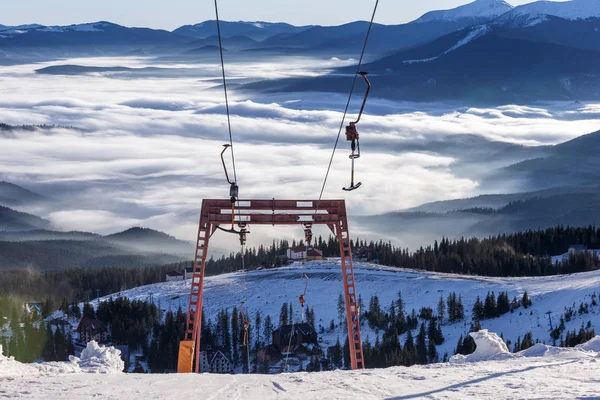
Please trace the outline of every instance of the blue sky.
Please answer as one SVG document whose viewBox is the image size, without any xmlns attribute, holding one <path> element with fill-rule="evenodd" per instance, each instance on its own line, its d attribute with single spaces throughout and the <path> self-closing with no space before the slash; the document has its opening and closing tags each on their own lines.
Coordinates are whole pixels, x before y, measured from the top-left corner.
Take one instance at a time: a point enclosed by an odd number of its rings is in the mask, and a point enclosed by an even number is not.
<svg viewBox="0 0 600 400">
<path fill-rule="evenodd" d="M 61 25 L 106 20 L 128 26 L 145 26 L 154 28 L 173 29 L 181 25 L 195 23 L 214 18 L 213 2 L 208 0 L 27 0 L 1 0 L 3 4 L 0 16 L 0 24 L 11 25 L 38 23 L 46 25 Z M 375 0 L 219 0 L 219 6 L 222 20 L 250 20 L 283 21 L 298 25 L 309 24 L 334 25 L 360 19 L 369 19 Z M 389 24 L 408 22 L 433 9 L 445 9 L 468 3 L 468 0 L 380 0 L 380 6 L 377 22 Z M 530 2 L 529 0 L 509 0 L 511 4 L 518 5 Z"/>
</svg>

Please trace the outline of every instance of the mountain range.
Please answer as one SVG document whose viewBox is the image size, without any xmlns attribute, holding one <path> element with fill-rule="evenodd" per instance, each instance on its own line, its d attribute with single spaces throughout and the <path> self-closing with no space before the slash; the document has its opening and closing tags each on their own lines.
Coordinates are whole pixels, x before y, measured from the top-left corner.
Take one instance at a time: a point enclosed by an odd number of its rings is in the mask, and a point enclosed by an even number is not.
<svg viewBox="0 0 600 400">
<path fill-rule="evenodd" d="M 7 269 L 31 267 L 50 270 L 78 267 L 126 266 L 131 267 L 168 264 L 187 260 L 193 256 L 194 243 L 180 240 L 165 233 L 146 228 L 135 227 L 124 231 L 108 235 L 100 235 L 95 233 L 74 231 L 66 232 L 56 230 L 52 222 L 33 214 L 16 210 L 52 204 L 52 199 L 12 183 L 2 181 L 0 185 L 0 269 Z"/>
<path fill-rule="evenodd" d="M 508 166 L 493 170 L 481 177 L 481 185 L 493 187 L 493 182 L 511 182 L 518 190 L 509 194 L 488 194 L 472 198 L 443 201 L 425 204 L 409 209 L 368 217 L 356 217 L 354 222 L 388 239 L 393 238 L 407 246 L 413 247 L 419 243 L 429 243 L 443 236 L 454 238 L 475 236 L 480 237 L 555 226 L 583 226 L 600 224 L 600 212 L 597 206 L 600 202 L 600 172 L 596 155 L 600 149 L 600 131 L 554 146 L 545 146 L 528 153 L 521 153 L 523 159 Z"/>
<path fill-rule="evenodd" d="M 478 0 L 453 9 L 432 11 L 409 23 L 396 25 L 373 24 L 367 50 L 367 62 L 362 68 L 372 73 L 373 93 L 377 97 L 414 101 L 455 100 L 494 103 L 527 103 L 539 100 L 594 100 L 600 98 L 600 0 L 574 0 L 562 2 L 539 1 L 515 7 L 501 0 Z M 215 59 L 219 56 L 215 20 L 180 27 L 172 31 L 125 27 L 104 21 L 79 25 L 61 26 L 24 25 L 0 27 L 0 63 L 14 63 L 21 58 L 26 62 L 32 59 L 115 54 L 153 56 L 159 61 L 195 62 Z M 282 23 L 238 21 L 221 23 L 223 42 L 228 61 L 258 60 L 276 55 L 289 56 L 297 55 L 324 58 L 356 58 L 362 47 L 369 22 L 357 21 L 337 26 L 298 26 Z M 240 89 L 257 89 L 268 92 L 307 91 L 346 92 L 348 74 L 354 74 L 355 67 L 338 68 L 326 76 L 277 80 L 256 78 Z M 84 74 L 89 68 L 59 65 L 50 67 L 54 74 Z M 134 72 L 147 74 L 166 73 L 150 70 Z M 172 74 L 183 74 L 182 70 L 172 70 Z M 114 71 L 126 67 L 110 66 Z M 105 67 L 96 67 L 99 72 Z"/>
<path fill-rule="evenodd" d="M 497 103 L 571 99 L 584 100 L 600 98 L 600 0 L 574 0 L 562 2 L 539 1 L 515 7 L 502 0 L 478 0 L 452 9 L 432 11 L 409 23 L 396 25 L 374 24 L 367 48 L 367 60 L 372 61 L 363 67 L 373 74 L 374 96 L 414 101 L 451 100 L 467 100 Z M 216 21 L 212 20 L 196 24 L 183 26 L 172 31 L 126 27 L 104 21 L 66 26 L 45 26 L 37 24 L 14 26 L 0 26 L 0 63 L 29 62 L 33 59 L 100 55 L 141 55 L 158 57 L 162 61 L 174 60 L 195 62 L 218 57 Z M 362 20 L 338 26 L 294 26 L 286 23 L 223 21 L 221 28 L 227 58 L 233 61 L 270 57 L 274 54 L 325 57 L 356 57 L 360 52 L 369 23 Z M 347 78 L 343 76 L 355 72 L 354 67 L 339 69 L 324 77 L 304 79 L 269 80 L 251 83 L 242 89 L 259 89 L 265 91 L 347 91 Z M 78 66 L 70 66 L 70 75 Z M 67 70 L 58 68 L 59 74 Z"/>
</svg>

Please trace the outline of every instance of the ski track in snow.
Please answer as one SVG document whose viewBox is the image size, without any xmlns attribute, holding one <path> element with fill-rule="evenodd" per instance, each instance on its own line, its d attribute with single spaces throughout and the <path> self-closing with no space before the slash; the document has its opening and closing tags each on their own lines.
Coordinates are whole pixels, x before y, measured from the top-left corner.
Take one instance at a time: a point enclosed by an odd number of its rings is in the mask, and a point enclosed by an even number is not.
<svg viewBox="0 0 600 400">
<path fill-rule="evenodd" d="M 114 399 L 180 400 L 184 398 L 195 398 L 216 400 L 225 399 L 366 399 L 463 399 L 467 398 L 486 399 L 507 399 L 522 398 L 553 399 L 598 398 L 600 391 L 599 379 L 600 365 L 598 357 L 563 359 L 553 357 L 512 359 L 503 361 L 488 361 L 461 365 L 443 364 L 374 370 L 284 374 L 275 376 L 265 375 L 236 375 L 184 374 L 174 375 L 110 374 L 106 375 L 84 374 L 70 374 L 38 377 L 25 374 L 18 376 L 0 377 L 0 397 L 36 399 L 59 399 L 68 398 L 74 400 L 95 398 Z"/>
<path fill-rule="evenodd" d="M 526 290 L 533 301 L 533 306 L 527 309 L 522 308 L 494 319 L 481 321 L 482 327 L 503 335 L 504 339 L 516 343 L 517 337 L 531 331 L 535 339 L 551 344 L 548 311 L 552 312 L 553 325 L 558 324 L 560 314 L 564 313 L 565 306 L 574 306 L 576 313 L 572 320 L 566 323 L 567 330 L 578 329 L 589 321 L 600 332 L 600 306 L 590 307 L 590 314 L 577 315 L 580 302 L 591 303 L 591 295 L 595 292 L 600 295 L 600 271 L 586 273 L 548 277 L 506 278 L 471 276 L 414 271 L 359 262 L 355 262 L 356 289 L 367 308 L 371 296 L 378 295 L 382 309 L 388 310 L 392 301 L 397 299 L 398 292 L 402 292 L 406 313 L 410 313 L 413 308 L 418 312 L 421 307 L 431 307 L 435 312 L 440 295 L 446 299 L 449 293 L 454 291 L 462 296 L 466 316 L 464 321 L 453 324 L 446 322 L 442 326 L 445 342 L 437 348 L 441 358 L 445 352 L 452 355 L 459 336 L 468 333 L 471 319 L 471 311 L 478 295 L 483 302 L 489 290 L 495 292 L 496 296 L 502 291 L 508 292 L 509 299 L 520 298 Z M 335 332 L 327 332 L 331 319 L 338 324 L 337 303 L 338 297 L 343 291 L 339 259 L 293 264 L 283 268 L 248 272 L 246 276 L 246 293 L 244 289 L 244 274 L 239 272 L 210 277 L 205 279 L 204 306 L 207 319 L 214 321 L 219 309 L 239 307 L 245 299 L 252 322 L 256 311 L 261 311 L 263 323 L 267 313 L 275 325 L 278 323 L 281 306 L 284 302 L 292 303 L 296 322 L 301 318 L 298 297 L 304 289 L 305 281 L 302 277 L 305 273 L 310 277 L 305 303 L 315 310 L 315 323 L 318 332 L 321 324 L 327 331 L 319 335 L 323 340 L 322 347 L 334 345 L 338 337 L 343 342 L 347 332 L 336 326 Z M 162 309 L 175 311 L 180 307 L 186 312 L 191 280 L 176 282 L 168 282 L 140 287 L 115 294 L 138 300 L 148 301 L 152 295 L 153 302 Z M 361 327 L 363 340 L 367 338 L 374 344 L 376 333 L 365 322 Z M 99 300 L 106 301 L 111 297 L 106 295 Z M 97 299 L 91 303 L 97 306 Z"/>
<path fill-rule="evenodd" d="M 466 36 L 451 47 L 439 55 L 434 57 L 424 59 L 414 60 L 407 60 L 402 62 L 405 64 L 409 64 L 427 62 L 435 60 L 441 56 L 449 53 L 456 50 L 481 36 L 482 36 L 489 32 L 490 30 L 489 26 L 485 25 L 481 25 L 471 29 L 469 33 Z"/>
</svg>

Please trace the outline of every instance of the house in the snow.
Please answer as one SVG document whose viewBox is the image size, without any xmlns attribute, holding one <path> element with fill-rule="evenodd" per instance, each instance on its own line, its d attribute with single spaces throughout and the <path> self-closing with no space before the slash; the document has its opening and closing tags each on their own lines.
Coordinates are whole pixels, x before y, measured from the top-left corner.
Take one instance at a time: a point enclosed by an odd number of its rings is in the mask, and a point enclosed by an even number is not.
<svg viewBox="0 0 600 400">
<path fill-rule="evenodd" d="M 281 351 L 277 346 L 273 344 L 269 344 L 258 351 L 257 356 L 259 361 L 264 363 L 265 359 L 269 364 L 273 364 L 282 360 L 283 357 Z"/>
<path fill-rule="evenodd" d="M 297 261 L 298 260 L 308 260 L 306 261 L 323 260 L 323 252 L 320 250 L 313 247 L 301 246 L 297 246 L 287 250 L 287 254 L 288 259 Z"/>
<path fill-rule="evenodd" d="M 315 329 L 308 323 L 299 323 L 301 324 L 285 325 L 281 326 L 272 332 L 272 344 L 280 350 L 282 356 L 293 356 L 301 358 L 320 354 L 321 352 L 318 342 L 318 335 Z"/>
<path fill-rule="evenodd" d="M 175 271 L 171 271 L 166 273 L 166 280 L 167 282 L 176 281 L 183 281 L 184 279 L 184 274 L 180 272 Z"/>
<path fill-rule="evenodd" d="M 37 314 L 38 316 L 42 316 L 42 311 L 43 307 L 42 303 L 36 303 L 24 303 L 24 314 L 28 316 L 30 315 Z"/>
<path fill-rule="evenodd" d="M 585 245 L 571 245 L 568 250 L 568 254 L 571 255 L 584 252 L 587 250 Z"/>
<path fill-rule="evenodd" d="M 353 251 L 353 256 L 355 259 L 364 260 L 372 260 L 374 257 L 374 249 L 370 246 L 361 246 L 354 250 Z"/>
<path fill-rule="evenodd" d="M 184 278 L 185 280 L 192 279 L 193 273 L 193 267 L 188 267 L 184 269 Z"/>
<path fill-rule="evenodd" d="M 78 337 L 80 342 L 87 343 L 93 340 L 99 343 L 105 344 L 109 342 L 110 338 L 110 332 L 102 322 L 98 320 L 85 317 L 82 317 L 77 328 Z"/>
<path fill-rule="evenodd" d="M 199 373 L 212 373 L 225 374 L 233 372 L 233 366 L 228 357 L 227 357 L 223 348 L 214 348 L 210 345 L 202 346 L 200 353 Z"/>
</svg>

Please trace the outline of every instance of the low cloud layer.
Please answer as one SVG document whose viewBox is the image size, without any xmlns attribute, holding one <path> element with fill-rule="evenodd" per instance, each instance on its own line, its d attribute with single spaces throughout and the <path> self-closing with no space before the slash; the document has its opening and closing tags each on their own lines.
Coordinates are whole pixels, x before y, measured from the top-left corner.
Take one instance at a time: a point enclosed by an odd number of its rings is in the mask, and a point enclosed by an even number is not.
<svg viewBox="0 0 600 400">
<path fill-rule="evenodd" d="M 0 67 L 0 122 L 11 124 L 49 124 L 76 127 L 80 130 L 58 128 L 41 132 L 18 131 L 0 135 L 0 178 L 40 190 L 56 199 L 56 204 L 44 214 L 60 229 L 113 232 L 136 224 L 160 229 L 185 239 L 193 238 L 201 199 L 209 197 L 226 197 L 228 192 L 219 157 L 222 144 L 228 142 L 222 92 L 214 85 L 215 65 L 195 66 L 199 77 L 125 79 L 116 74 L 94 74 L 82 76 L 35 75 L 38 64 L 13 67 Z M 475 135 L 483 139 L 478 150 L 490 140 L 525 146 L 555 144 L 599 129 L 600 105 L 554 103 L 534 106 L 506 106 L 492 109 L 436 104 L 415 104 L 372 99 L 360 124 L 362 156 L 357 162 L 357 176 L 364 186 L 350 195 L 340 190 L 350 182 L 349 147 L 342 134 L 324 197 L 347 199 L 352 214 L 376 214 L 415 206 L 426 202 L 481 194 L 480 172 L 492 166 L 472 163 L 472 149 L 444 144 L 463 135 Z M 319 93 L 262 94 L 231 93 L 232 122 L 238 177 L 242 198 L 317 198 L 341 121 L 344 96 Z M 297 62 L 292 69 L 279 61 L 267 65 L 252 63 L 231 65 L 231 74 L 238 78 L 257 78 L 263 70 L 295 76 L 318 74 L 342 62 L 333 60 L 321 62 Z M 69 64 L 146 66 L 144 59 L 100 59 L 68 60 Z M 359 106 L 358 98 L 351 109 L 351 119 Z M 512 160 L 497 160 L 495 168 Z"/>
</svg>

